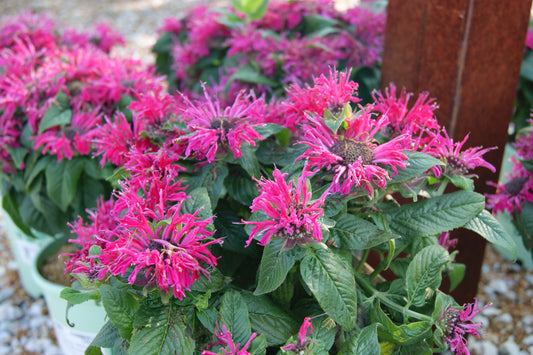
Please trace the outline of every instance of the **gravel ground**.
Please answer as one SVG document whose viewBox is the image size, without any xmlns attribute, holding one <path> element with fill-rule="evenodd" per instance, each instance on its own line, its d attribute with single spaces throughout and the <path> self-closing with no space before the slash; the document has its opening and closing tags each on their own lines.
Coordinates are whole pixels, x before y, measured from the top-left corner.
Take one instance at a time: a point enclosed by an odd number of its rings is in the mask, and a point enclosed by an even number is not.
<svg viewBox="0 0 533 355">
<path fill-rule="evenodd" d="M 157 37 L 156 30 L 167 16 L 178 16 L 187 8 L 200 3 L 227 4 L 229 1 L 167 0 L 71 0 L 67 1 L 53 0 L 2 0 L 0 4 L 0 14 L 5 15 L 14 15 L 26 10 L 33 10 L 37 12 L 46 12 L 61 25 L 81 29 L 88 28 L 92 24 L 104 21 L 124 35 L 127 43 L 126 49 L 117 55 L 126 55 L 143 60 L 146 64 L 154 62 L 150 50 Z M 472 354 L 485 355 L 512 355 L 533 354 L 533 271 L 523 269 L 518 265 L 505 261 L 489 245 L 486 251 L 478 298 L 481 304 L 493 303 L 494 304 L 475 319 L 484 323 L 483 341 L 470 340 L 470 347 Z M 33 299 L 26 294 L 18 281 L 17 266 L 13 260 L 3 228 L 0 215 L 0 355 L 61 355 L 43 299 Z M 337 0 L 338 9 L 344 9 L 355 4 L 358 0 Z"/>
</svg>

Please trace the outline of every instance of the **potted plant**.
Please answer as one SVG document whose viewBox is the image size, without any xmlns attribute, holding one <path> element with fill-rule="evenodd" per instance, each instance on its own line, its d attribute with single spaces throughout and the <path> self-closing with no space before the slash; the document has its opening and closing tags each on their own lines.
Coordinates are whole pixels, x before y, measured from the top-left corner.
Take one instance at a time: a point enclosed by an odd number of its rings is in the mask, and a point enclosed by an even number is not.
<svg viewBox="0 0 533 355">
<path fill-rule="evenodd" d="M 71 241 L 81 247 L 67 263 L 67 272 L 72 273 L 86 289 L 65 289 L 62 296 L 73 303 L 100 298 L 109 319 L 89 348 L 96 353 L 100 347 L 131 354 L 376 354 L 383 352 L 423 353 L 440 352 L 449 347 L 454 353 L 467 354 L 466 334 L 479 336 L 479 323 L 471 322 L 474 316 L 489 305 L 467 304 L 461 307 L 441 287 L 442 277 L 449 277 L 453 288 L 460 282 L 464 268 L 454 262 L 455 254 L 447 233 L 458 228 L 472 229 L 491 242 L 516 253 L 514 242 L 486 209 L 484 196 L 474 192 L 474 168 L 494 169 L 482 156 L 492 148 L 466 147 L 466 139 L 455 142 L 435 120 L 436 103 L 424 93 L 412 104 L 410 94 L 391 85 L 384 93 L 374 92 L 372 104 L 362 105 L 356 94 L 358 84 L 350 80 L 350 72 L 331 71 L 316 77 L 311 85 L 287 87 L 287 97 L 270 103 L 252 93 L 240 92 L 229 106 L 205 89 L 203 100 L 180 96 L 147 96 L 131 105 L 136 133 L 124 126 L 125 136 L 134 136 L 126 153 L 123 144 L 107 157 L 124 160 L 121 182 L 112 198 L 100 204 L 88 220 L 80 218 L 72 226 L 78 238 Z M 377 263 L 369 264 L 369 254 L 378 255 Z"/>
<path fill-rule="evenodd" d="M 109 197 L 112 190 L 112 175 L 115 167 L 112 162 L 102 163 L 92 155 L 99 150 L 95 145 L 100 136 L 99 128 L 102 123 L 128 119 L 131 114 L 127 108 L 130 101 L 140 97 L 143 92 L 163 92 L 162 80 L 138 61 L 110 56 L 109 51 L 114 44 L 123 42 L 121 38 L 106 26 L 97 26 L 95 33 L 80 33 L 69 30 L 62 31 L 46 16 L 27 13 L 6 20 L 0 28 L 0 95 L 2 99 L 0 103 L 0 168 L 2 207 L 13 232 L 8 234 L 19 268 L 22 284 L 31 296 L 38 297 L 44 292 L 38 287 L 44 283 L 34 279 L 41 276 L 33 272 L 37 256 L 44 260 L 40 253 L 51 253 L 49 249 L 66 243 L 65 237 L 70 234 L 69 222 L 79 215 L 86 216 L 86 209 L 94 207 L 100 197 Z M 59 325 L 64 324 L 64 314 L 57 319 Z M 54 239 L 46 251 L 40 250 Z M 52 299 L 45 294 L 47 302 Z"/>
</svg>

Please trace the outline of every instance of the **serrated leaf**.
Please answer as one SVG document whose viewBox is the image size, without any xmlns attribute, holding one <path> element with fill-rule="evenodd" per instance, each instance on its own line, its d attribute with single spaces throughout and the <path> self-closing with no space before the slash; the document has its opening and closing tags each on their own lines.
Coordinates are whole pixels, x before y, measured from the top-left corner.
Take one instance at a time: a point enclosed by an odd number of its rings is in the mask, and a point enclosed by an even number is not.
<svg viewBox="0 0 533 355">
<path fill-rule="evenodd" d="M 257 178 L 261 177 L 259 162 L 251 145 L 246 143 L 241 146 L 241 150 L 242 156 L 237 159 L 237 161 L 243 169 L 247 172 L 249 176 Z"/>
<path fill-rule="evenodd" d="M 226 179 L 224 183 L 229 195 L 237 201 L 242 204 L 246 206 L 250 206 L 253 200 L 258 194 L 258 190 L 256 184 L 244 171 L 240 170 L 233 173 L 230 177 Z"/>
<path fill-rule="evenodd" d="M 499 222 L 492 216 L 490 212 L 484 210 L 474 218 L 466 223 L 464 227 L 477 233 L 489 242 L 510 252 L 515 260 L 517 256 L 517 248 L 511 236 L 507 233 Z"/>
<path fill-rule="evenodd" d="M 84 291 L 75 290 L 71 288 L 64 288 L 60 293 L 60 297 L 66 300 L 70 303 L 74 305 L 83 303 L 89 300 L 100 300 L 100 294 L 98 290 Z"/>
<path fill-rule="evenodd" d="M 48 165 L 45 170 L 46 184 L 46 190 L 49 198 L 57 204 L 61 211 L 66 212 L 67 208 L 74 198 L 78 185 L 78 181 L 83 170 L 83 162 L 76 159 L 74 159 L 69 161 L 65 160 Z"/>
<path fill-rule="evenodd" d="M 218 201 L 221 196 L 223 188 L 224 180 L 228 174 L 228 170 L 226 166 L 213 164 L 209 164 L 204 166 L 192 176 L 188 177 L 184 183 L 187 184 L 190 190 L 194 190 L 195 188 L 204 187 L 206 188 L 213 208 L 217 205 Z"/>
<path fill-rule="evenodd" d="M 474 191 L 474 183 L 473 179 L 460 175 L 450 175 L 444 174 L 449 181 L 455 186 L 461 189 L 468 191 Z"/>
<path fill-rule="evenodd" d="M 227 283 L 225 278 L 223 274 L 217 269 L 212 269 L 208 277 L 203 274 L 201 274 L 199 278 L 195 281 L 191 287 L 191 291 L 206 292 L 210 291 L 215 292 L 221 290 Z"/>
<path fill-rule="evenodd" d="M 354 277 L 350 268 L 340 260 L 338 256 L 324 249 L 317 249 L 314 254 L 304 257 L 300 265 L 300 272 L 305 283 L 325 312 L 339 324 L 348 330 L 352 330 L 355 326 L 357 317 L 357 294 Z"/>
<path fill-rule="evenodd" d="M 463 264 L 457 263 L 451 263 L 449 273 L 448 271 L 448 276 L 450 281 L 449 292 L 452 292 L 460 283 L 463 279 L 465 274 L 466 268 L 467 267 Z"/>
<path fill-rule="evenodd" d="M 380 355 L 380 348 L 377 331 L 378 324 L 373 324 L 362 329 L 349 338 L 344 344 L 340 350 L 339 355 Z"/>
<path fill-rule="evenodd" d="M 107 315 L 109 319 L 118 330 L 122 338 L 129 339 L 132 333 L 134 316 L 138 307 L 138 303 L 130 293 L 125 290 L 116 288 L 108 285 L 102 285 L 100 288 L 101 298 Z"/>
<path fill-rule="evenodd" d="M 247 306 L 242 297 L 237 291 L 227 291 L 222 298 L 218 322 L 220 326 L 225 325 L 232 335 L 232 338 L 235 343 L 245 344 L 251 336 L 251 326 Z"/>
<path fill-rule="evenodd" d="M 441 273 L 444 265 L 449 261 L 449 255 L 446 249 L 438 245 L 433 245 L 424 248 L 414 256 L 407 269 L 406 277 L 406 281 L 409 303 L 415 306 L 423 306 L 426 299 L 427 289 L 435 290 L 440 286 L 442 279 Z"/>
<path fill-rule="evenodd" d="M 267 297 L 264 295 L 258 296 L 254 296 L 250 293 L 243 292 L 242 296 L 247 304 L 249 313 L 251 326 L 253 331 L 265 336 L 269 346 L 273 346 L 285 344 L 286 340 L 293 334 L 298 331 L 299 324 L 283 310 Z"/>
<path fill-rule="evenodd" d="M 166 306 L 160 307 L 146 311 L 151 314 L 150 321 L 142 326 L 136 328 L 131 337 L 130 345 L 128 353 L 131 354 L 156 355 L 173 355 L 177 354 L 184 355 L 193 355 L 195 347 L 195 340 L 188 334 L 187 327 L 179 313 L 178 307 L 170 303 Z"/>
<path fill-rule="evenodd" d="M 72 110 L 70 109 L 69 100 L 64 93 L 60 91 L 57 95 L 53 104 L 46 110 L 45 114 L 42 119 L 39 126 L 38 133 L 40 134 L 49 128 L 56 126 L 64 127 L 66 125 L 71 123 L 72 115 Z"/>
<path fill-rule="evenodd" d="M 436 235 L 463 226 L 478 215 L 483 209 L 485 204 L 485 200 L 483 195 L 474 192 L 464 191 L 458 191 L 425 200 L 414 202 L 389 211 L 387 216 L 390 221 L 390 226 L 393 231 L 406 238 L 421 237 L 431 235 Z"/>
<path fill-rule="evenodd" d="M 278 167 L 282 167 L 287 166 L 294 163 L 295 160 L 303 154 L 308 147 L 302 144 L 300 144 L 289 146 L 284 146 L 276 142 L 269 140 L 261 141 L 258 148 L 256 152 L 257 157 L 260 162 L 266 165 L 274 165 L 274 164 Z"/>
<path fill-rule="evenodd" d="M 404 345 L 416 344 L 426 337 L 426 336 L 431 330 L 432 322 L 426 321 L 421 321 L 405 324 L 399 326 L 393 323 L 392 321 L 382 310 L 379 302 L 376 302 L 373 308 L 371 316 L 373 323 L 381 323 L 378 327 L 378 335 L 381 342 L 389 342 Z"/>
<path fill-rule="evenodd" d="M 389 183 L 390 184 L 402 183 L 411 179 L 419 176 L 428 170 L 437 165 L 445 165 L 445 163 L 438 159 L 425 153 L 405 151 L 404 153 L 408 158 L 407 165 L 405 169 L 398 169 L 398 173 L 392 177 Z"/>
<path fill-rule="evenodd" d="M 203 220 L 213 216 L 210 199 L 208 193 L 207 189 L 204 187 L 199 187 L 187 193 L 190 197 L 183 202 L 182 209 L 182 214 L 194 214 L 198 211 L 198 217 Z"/>
<path fill-rule="evenodd" d="M 112 322 L 107 321 L 98 333 L 91 343 L 91 347 L 92 346 L 107 348 L 112 348 L 117 340 L 121 339 L 118 329 L 114 326 Z"/>
<path fill-rule="evenodd" d="M 370 222 L 350 214 L 344 214 L 336 218 L 336 225 L 330 228 L 331 239 L 335 241 L 337 248 L 355 249 L 359 250 L 372 248 L 394 238 L 398 238 L 398 235 L 385 231 L 379 228 L 374 224 Z"/>
<path fill-rule="evenodd" d="M 223 91 L 227 92 L 234 80 L 239 80 L 247 83 L 264 85 L 274 87 L 278 85 L 277 82 L 270 79 L 266 76 L 255 69 L 250 65 L 245 65 L 238 68 L 229 78 L 225 86 Z"/>
<path fill-rule="evenodd" d="M 282 126 L 277 124 L 270 123 L 266 123 L 268 124 L 258 125 L 260 126 L 254 126 L 253 128 L 256 132 L 260 134 L 263 140 L 267 138 L 272 135 L 274 135 L 285 129 L 287 129 Z"/>
<path fill-rule="evenodd" d="M 263 251 L 259 269 L 258 284 L 254 294 L 259 295 L 271 292 L 277 289 L 284 281 L 290 269 L 294 266 L 295 262 L 301 258 L 305 252 L 304 249 L 297 245 L 293 248 L 285 250 L 282 249 L 285 241 L 281 238 L 277 238 L 271 240 L 266 246 Z"/>
</svg>

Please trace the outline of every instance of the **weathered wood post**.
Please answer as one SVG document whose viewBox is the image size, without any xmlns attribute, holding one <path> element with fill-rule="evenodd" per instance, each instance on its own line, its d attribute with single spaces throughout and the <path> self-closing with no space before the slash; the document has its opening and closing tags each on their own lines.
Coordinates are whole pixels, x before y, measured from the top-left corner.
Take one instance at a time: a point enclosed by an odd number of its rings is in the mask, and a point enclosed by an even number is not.
<svg viewBox="0 0 533 355">
<path fill-rule="evenodd" d="M 453 1 L 431 0 L 389 0 L 381 85 L 383 89 L 391 82 L 416 94 L 422 91 L 429 91 L 437 100 L 439 108 L 436 112 L 439 121 L 457 142 L 470 132 L 469 146 L 496 146 L 500 148 L 485 155 L 486 159 L 496 167 L 500 167 L 507 136 L 507 130 L 513 108 L 532 0 L 457 0 Z M 459 238 L 457 261 L 466 264 L 466 275 L 462 283 L 453 293 L 458 303 L 471 302 L 477 291 L 485 247 L 485 240 L 471 232 L 462 229 L 454 236 Z M 475 172 L 480 176 L 476 181 L 476 191 L 482 193 L 492 191 L 486 182 L 497 180 L 499 174 L 480 168 Z"/>
</svg>

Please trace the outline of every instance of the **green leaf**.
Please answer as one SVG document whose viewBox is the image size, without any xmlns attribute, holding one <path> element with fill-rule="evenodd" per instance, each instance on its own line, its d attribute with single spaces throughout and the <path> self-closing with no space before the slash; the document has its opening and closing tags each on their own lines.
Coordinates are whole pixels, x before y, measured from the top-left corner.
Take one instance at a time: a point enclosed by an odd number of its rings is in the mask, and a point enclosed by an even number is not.
<svg viewBox="0 0 533 355">
<path fill-rule="evenodd" d="M 527 202 L 522 206 L 520 213 L 517 213 L 516 224 L 516 228 L 519 232 L 522 238 L 523 243 L 526 248 L 532 252 L 533 252 L 533 240 L 532 236 L 533 232 L 533 203 Z M 516 261 L 516 249 L 511 250 L 511 253 Z M 509 250 L 509 249 L 504 246 L 503 248 Z"/>
<path fill-rule="evenodd" d="M 138 326 L 140 320 L 136 319 L 136 327 L 131 337 L 130 345 L 128 353 L 131 354 L 156 355 L 173 355 L 177 354 L 184 355 L 194 355 L 195 341 L 188 333 L 184 320 L 179 312 L 179 307 L 169 302 L 168 305 L 156 308 L 145 305 L 140 309 L 140 313 L 143 313 L 142 320 L 149 320 L 143 326 Z"/>
<path fill-rule="evenodd" d="M 11 188 L 11 190 L 5 194 L 2 198 L 2 206 L 3 210 L 7 213 L 14 224 L 25 234 L 29 236 L 33 235 L 29 227 L 24 221 L 19 211 L 18 205 L 15 201 L 14 196 L 14 192 Z"/>
<path fill-rule="evenodd" d="M 379 301 L 376 301 L 371 314 L 372 323 L 381 323 L 378 327 L 378 334 L 380 341 L 386 341 L 398 344 L 405 345 L 416 344 L 423 340 L 431 330 L 432 322 L 426 321 L 421 321 L 405 324 L 399 326 L 393 323 L 391 319 L 385 314 L 381 308 Z"/>
<path fill-rule="evenodd" d="M 7 152 L 9 153 L 15 165 L 20 168 L 24 162 L 24 159 L 28 153 L 28 149 L 23 147 L 16 147 L 18 148 L 12 147 L 6 147 Z"/>
<path fill-rule="evenodd" d="M 269 123 L 268 123 L 262 125 L 253 127 L 253 128 L 256 132 L 260 134 L 263 140 L 282 131 L 287 129 L 282 126 L 277 124 Z"/>
<path fill-rule="evenodd" d="M 344 344 L 340 350 L 339 355 L 380 355 L 380 348 L 378 338 L 377 330 L 378 324 L 373 324 L 362 329 L 349 338 Z"/>
<path fill-rule="evenodd" d="M 294 266 L 295 262 L 301 258 L 305 252 L 304 249 L 297 245 L 293 248 L 284 250 L 282 249 L 285 241 L 281 238 L 275 238 L 268 243 L 264 249 L 259 269 L 258 284 L 254 294 L 259 295 L 271 292 L 277 289 L 284 281 L 290 269 Z"/>
<path fill-rule="evenodd" d="M 195 281 L 191 287 L 191 291 L 206 292 L 210 291 L 215 292 L 221 290 L 228 282 L 222 273 L 217 269 L 212 269 L 208 277 L 203 274 L 201 274 L 199 278 Z"/>
<path fill-rule="evenodd" d="M 109 319 L 118 330 L 122 338 L 129 339 L 133 329 L 133 322 L 134 316 L 138 307 L 138 304 L 134 297 L 126 290 L 107 285 L 103 285 L 100 287 L 101 297 L 106 313 Z"/>
<path fill-rule="evenodd" d="M 533 56 L 532 52 L 527 52 L 524 56 L 523 60 L 522 61 L 520 72 L 520 76 L 525 78 L 530 81 L 533 81 Z"/>
<path fill-rule="evenodd" d="M 379 229 L 375 224 L 350 214 L 344 214 L 337 217 L 335 226 L 330 228 L 331 239 L 335 241 L 336 246 L 340 248 L 355 249 L 359 250 L 372 248 L 398 236 L 398 235 Z"/>
<path fill-rule="evenodd" d="M 250 293 L 243 292 L 242 295 L 248 307 L 251 326 L 254 332 L 265 336 L 269 346 L 284 345 L 287 339 L 298 330 L 299 324 L 276 304 L 264 295 L 258 296 L 254 296 Z"/>
<path fill-rule="evenodd" d="M 474 183 L 473 179 L 460 175 L 452 175 L 444 174 L 445 177 L 455 186 L 461 189 L 468 191 L 474 191 Z"/>
<path fill-rule="evenodd" d="M 102 355 L 102 352 L 100 348 L 95 346 L 89 345 L 86 349 L 84 353 L 84 355 Z"/>
<path fill-rule="evenodd" d="M 100 294 L 98 290 L 83 291 L 75 290 L 71 288 L 64 288 L 60 293 L 60 297 L 66 300 L 70 303 L 74 305 L 83 303 L 89 300 L 100 300 Z"/>
<path fill-rule="evenodd" d="M 163 32 L 154 45 L 151 50 L 154 53 L 160 54 L 163 53 L 169 53 L 170 51 L 170 47 L 172 46 L 173 42 L 173 34 L 169 32 Z"/>
<path fill-rule="evenodd" d="M 239 80 L 247 83 L 264 85 L 274 87 L 278 85 L 277 82 L 270 79 L 266 76 L 255 69 L 250 65 L 247 64 L 238 68 L 229 78 L 224 88 L 224 91 L 227 92 L 234 80 Z"/>
<path fill-rule="evenodd" d="M 222 297 L 219 317 L 218 321 L 219 325 L 225 325 L 232 335 L 232 338 L 235 343 L 245 344 L 252 334 L 248 310 L 247 306 L 242 297 L 237 291 L 228 291 Z"/>
<path fill-rule="evenodd" d="M 237 253 L 256 256 L 257 248 L 253 243 L 248 247 L 244 248 L 245 244 L 248 239 L 249 235 L 247 234 L 239 216 L 231 208 L 228 204 L 221 202 L 215 211 L 216 217 L 214 221 L 216 231 L 215 237 L 224 237 L 225 239 L 223 244 L 223 248 Z"/>
<path fill-rule="evenodd" d="M 214 164 L 210 164 L 204 166 L 193 175 L 184 180 L 184 184 L 188 184 L 188 189 L 193 190 L 200 187 L 204 187 L 207 189 L 209 197 L 211 201 L 211 206 L 215 208 L 222 193 L 224 180 L 228 174 L 228 170 L 226 166 Z"/>
<path fill-rule="evenodd" d="M 295 160 L 305 152 L 309 148 L 305 145 L 299 144 L 288 146 L 283 146 L 275 141 L 267 140 L 265 141 L 261 141 L 258 148 L 256 152 L 257 157 L 260 162 L 266 165 L 276 165 L 277 167 L 281 167 L 293 164 Z"/>
<path fill-rule="evenodd" d="M 70 100 L 61 90 L 57 95 L 54 102 L 47 110 L 41 121 L 38 131 L 39 135 L 47 129 L 58 125 L 62 128 L 66 125 L 71 123 L 72 115 L 72 111 L 70 108 Z"/>
<path fill-rule="evenodd" d="M 91 343 L 91 346 L 106 348 L 112 348 L 117 340 L 121 339 L 118 329 L 114 326 L 112 322 L 107 321 L 98 333 Z"/>
<path fill-rule="evenodd" d="M 450 281 L 449 291 L 452 292 L 460 283 L 463 279 L 465 274 L 466 267 L 464 264 L 456 263 L 451 263 L 450 268 L 448 272 L 448 276 Z"/>
<path fill-rule="evenodd" d="M 198 217 L 203 220 L 213 216 L 210 199 L 208 193 L 207 189 L 204 187 L 199 187 L 187 193 L 190 197 L 183 202 L 182 209 L 182 214 L 194 214 L 198 211 Z"/>
<path fill-rule="evenodd" d="M 241 147 L 242 156 L 237 159 L 237 161 L 241 166 L 248 174 L 248 175 L 252 177 L 259 178 L 261 175 L 260 171 L 259 162 L 255 154 L 254 150 L 250 144 L 243 144 Z"/>
<path fill-rule="evenodd" d="M 483 210 L 479 215 L 464 225 L 464 227 L 477 233 L 489 242 L 510 252 L 515 260 L 517 256 L 517 248 L 512 238 L 504 229 L 498 221 L 494 218 L 490 212 Z"/>
<path fill-rule="evenodd" d="M 83 170 L 83 161 L 76 159 L 71 160 L 64 160 L 56 162 L 47 166 L 45 172 L 47 193 L 51 200 L 55 202 L 62 212 L 66 212 L 67 208 L 74 198 L 78 185 L 78 181 Z"/>
<path fill-rule="evenodd" d="M 234 172 L 230 176 L 231 178 L 226 179 L 224 183 L 229 195 L 237 201 L 242 204 L 246 206 L 250 206 L 253 200 L 258 194 L 258 190 L 255 182 L 241 169 Z"/>
<path fill-rule="evenodd" d="M 427 154 L 419 152 L 413 152 L 405 151 L 404 154 L 408 157 L 407 166 L 405 169 L 398 169 L 398 174 L 394 175 L 390 180 L 389 184 L 393 184 L 400 183 L 407 181 L 419 176 L 428 170 L 437 165 L 445 166 L 444 162 Z"/>
<path fill-rule="evenodd" d="M 357 316 L 357 293 L 354 278 L 351 270 L 346 264 L 342 262 L 338 256 L 327 250 L 321 249 L 316 249 L 314 254 L 306 256 L 302 261 L 300 266 L 300 270 L 303 280 L 318 302 L 325 312 L 339 324 L 347 330 L 351 330 L 355 327 Z"/>
<path fill-rule="evenodd" d="M 337 117 L 328 110 L 326 109 L 324 113 L 324 121 L 326 125 L 332 132 L 336 133 L 344 121 L 344 117 Z"/>
<path fill-rule="evenodd" d="M 268 0 L 232 0 L 231 2 L 234 9 L 245 14 L 250 20 L 257 20 L 261 18 L 267 10 Z"/>
<path fill-rule="evenodd" d="M 408 267 L 406 277 L 406 281 L 409 303 L 415 306 L 423 306 L 429 289 L 434 291 L 440 286 L 442 279 L 441 273 L 444 265 L 449 261 L 449 255 L 446 249 L 438 245 L 433 245 L 424 248 L 414 256 Z"/>
<path fill-rule="evenodd" d="M 463 226 L 478 215 L 483 209 L 485 204 L 485 200 L 483 195 L 474 192 L 464 191 L 458 191 L 425 200 L 414 202 L 389 211 L 388 216 L 390 223 L 391 229 L 403 237 L 413 238 L 439 234 Z"/>
</svg>

